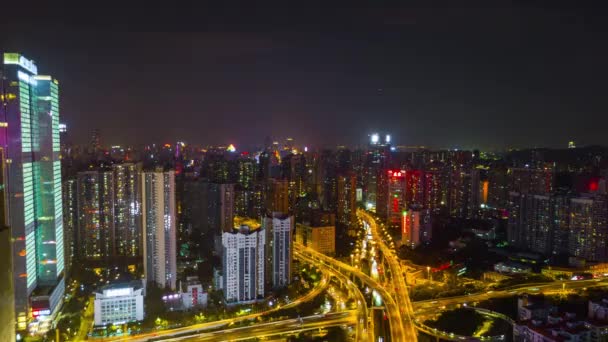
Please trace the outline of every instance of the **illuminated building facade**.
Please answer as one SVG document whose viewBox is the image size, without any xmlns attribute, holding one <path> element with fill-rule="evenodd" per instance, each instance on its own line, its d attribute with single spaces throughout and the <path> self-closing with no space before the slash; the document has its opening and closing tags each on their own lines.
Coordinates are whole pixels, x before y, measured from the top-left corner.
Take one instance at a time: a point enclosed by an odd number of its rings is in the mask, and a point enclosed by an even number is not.
<svg viewBox="0 0 608 342">
<path fill-rule="evenodd" d="M 289 183 L 287 180 L 273 179 L 269 179 L 268 184 L 268 191 L 266 201 L 266 209 L 272 212 L 281 212 L 285 213 L 289 212 Z"/>
<path fill-rule="evenodd" d="M 113 284 L 102 288 L 100 292 L 95 292 L 94 309 L 94 322 L 95 326 L 104 326 L 110 324 L 114 324 L 118 325 L 136 321 L 140 321 L 144 319 L 144 304 L 143 297 L 144 288 L 139 281 L 135 281 L 131 284 Z"/>
<path fill-rule="evenodd" d="M 412 170 L 405 170 L 405 183 L 406 187 L 405 194 L 405 205 L 408 206 L 416 205 L 418 206 L 422 205 L 423 201 L 424 193 L 424 180 L 423 171 L 414 169 Z"/>
<path fill-rule="evenodd" d="M 389 204 L 385 202 L 386 198 L 386 187 L 383 187 L 387 179 L 386 171 L 390 165 L 391 135 L 385 135 L 383 143 L 379 134 L 375 133 L 370 135 L 370 143 L 368 149 L 364 168 L 363 181 L 363 191 L 367 208 L 373 210 L 377 208 L 383 208 Z"/>
<path fill-rule="evenodd" d="M 77 183 L 76 187 L 77 197 L 78 226 L 76 242 L 77 255 L 83 259 L 97 260 L 109 258 L 114 255 L 114 249 L 115 233 L 114 226 L 115 222 L 114 217 L 114 179 L 112 171 L 108 169 L 79 172 L 77 176 Z"/>
<path fill-rule="evenodd" d="M 142 178 L 142 210 L 143 234 L 145 239 L 144 248 L 144 272 L 146 281 L 151 282 L 162 288 L 168 287 L 174 290 L 176 286 L 176 278 L 177 274 L 176 257 L 177 251 L 175 193 L 175 178 L 174 171 L 164 171 L 160 168 L 153 171 L 144 171 Z"/>
<path fill-rule="evenodd" d="M 569 247 L 571 255 L 595 261 L 604 261 L 608 260 L 607 246 L 606 242 L 608 239 L 608 203 L 605 195 L 596 195 L 587 197 L 572 198 L 570 202 L 570 228 Z"/>
<path fill-rule="evenodd" d="M 470 183 L 471 179 L 469 169 L 460 165 L 453 165 L 449 167 L 448 174 L 448 188 L 446 202 L 447 202 L 448 212 L 455 217 L 467 217 L 469 212 L 470 196 Z"/>
<path fill-rule="evenodd" d="M 6 159 L 8 224 L 11 228 L 13 244 L 12 249 L 13 283 L 17 329 L 24 330 L 29 318 L 33 317 L 40 321 L 55 314 L 65 289 L 64 276 L 63 213 L 62 209 L 59 116 L 59 91 L 58 81 L 48 76 L 38 75 L 36 64 L 18 53 L 5 53 L 3 57 L 2 84 L 4 103 L 1 114 L 4 131 L 2 147 L 6 149 Z M 42 312 L 30 310 L 30 297 L 37 293 L 48 293 L 53 299 Z"/>
<path fill-rule="evenodd" d="M 608 203 L 604 194 L 583 194 L 579 196 L 557 193 L 545 195 L 522 194 L 517 192 L 510 192 L 508 208 L 509 218 L 507 235 L 509 243 L 517 247 L 546 255 L 566 254 L 594 261 L 608 261 L 608 252 L 604 243 L 608 237 Z"/>
<path fill-rule="evenodd" d="M 336 232 L 335 225 L 318 226 L 307 223 L 302 224 L 297 224 L 296 231 L 296 241 L 306 246 L 310 247 L 318 252 L 331 256 L 335 254 L 335 244 Z"/>
<path fill-rule="evenodd" d="M 419 207 L 413 207 L 408 210 L 404 210 L 401 214 L 401 222 L 402 244 L 412 248 L 416 247 L 423 243 L 431 241 L 432 237 L 431 210 Z"/>
<path fill-rule="evenodd" d="M 275 212 L 263 218 L 262 225 L 266 234 L 266 251 L 265 255 L 266 263 L 266 283 L 273 288 L 281 288 L 287 286 L 291 281 L 293 253 L 293 248 L 292 244 L 295 227 L 295 223 L 294 216 L 279 212 Z"/>
<path fill-rule="evenodd" d="M 553 214 L 553 208 L 550 196 L 521 194 L 516 192 L 510 192 L 510 212 L 508 236 L 511 244 L 518 247 L 547 255 L 553 250 L 553 227 L 554 223 Z"/>
<path fill-rule="evenodd" d="M 142 200 L 141 183 L 141 164 L 129 163 L 115 164 L 112 167 L 114 187 L 114 249 L 116 256 L 135 257 L 142 255 L 142 237 L 141 204 Z"/>
<path fill-rule="evenodd" d="M 436 169 L 427 170 L 424 172 L 423 179 L 424 184 L 423 205 L 424 207 L 429 209 L 433 212 L 438 211 L 445 203 L 445 190 L 443 173 L 439 169 L 435 168 Z"/>
<path fill-rule="evenodd" d="M 306 183 L 307 177 L 306 166 L 306 162 L 303 154 L 290 154 L 282 159 L 283 173 L 284 176 L 288 182 L 288 188 L 289 208 L 292 212 L 298 199 L 306 193 Z"/>
<path fill-rule="evenodd" d="M 406 170 L 387 170 L 386 185 L 381 185 L 387 189 L 381 192 L 385 194 L 386 199 L 383 202 L 387 204 L 381 207 L 377 207 L 377 212 L 380 217 L 386 218 L 388 223 L 392 225 L 398 225 L 401 221 L 401 213 L 407 208 L 406 199 L 407 192 L 406 174 Z"/>
<path fill-rule="evenodd" d="M 250 230 L 249 226 L 241 226 L 238 231 L 224 232 L 222 235 L 222 276 L 221 285 L 226 301 L 230 303 L 240 303 L 253 301 L 264 298 L 265 286 L 265 234 L 264 229 Z"/>
<path fill-rule="evenodd" d="M 526 167 L 522 168 L 509 168 L 507 172 L 509 185 L 509 190 L 522 193 L 545 194 L 549 193 L 553 190 L 554 174 L 554 170 L 549 167 L 535 168 Z"/>
<path fill-rule="evenodd" d="M 357 206 L 356 199 L 356 176 L 353 174 L 347 174 L 337 176 L 337 204 L 336 217 L 339 223 L 350 228 L 354 228 L 357 222 L 356 211 Z"/>
<path fill-rule="evenodd" d="M 77 188 L 77 182 L 75 178 L 64 180 L 63 187 L 63 208 L 64 212 L 63 216 L 64 220 L 64 245 L 66 270 L 69 271 L 76 252 L 75 246 L 76 240 L 75 242 L 76 233 L 78 226 Z"/>
</svg>

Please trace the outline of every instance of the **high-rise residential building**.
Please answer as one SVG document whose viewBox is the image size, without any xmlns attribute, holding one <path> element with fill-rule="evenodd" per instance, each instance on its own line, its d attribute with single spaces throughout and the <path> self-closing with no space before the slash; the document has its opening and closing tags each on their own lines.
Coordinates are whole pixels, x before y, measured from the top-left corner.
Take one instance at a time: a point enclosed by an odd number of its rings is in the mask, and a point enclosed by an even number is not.
<svg viewBox="0 0 608 342">
<path fill-rule="evenodd" d="M 401 213 L 407 208 L 406 203 L 407 179 L 405 170 L 387 170 L 386 182 L 379 185 L 378 195 L 382 194 L 386 198 L 376 203 L 384 203 L 386 204 L 380 207 L 376 207 L 376 211 L 380 217 L 387 219 L 387 222 L 392 225 L 399 225 L 401 218 Z M 381 191 L 380 189 L 385 189 Z"/>
<path fill-rule="evenodd" d="M 510 192 L 509 196 L 510 200 L 510 213 L 508 234 L 509 242 L 514 246 L 547 255 L 551 253 L 553 249 L 553 244 L 554 222 L 552 200 L 550 196 L 542 195 L 522 194 L 515 192 Z"/>
<path fill-rule="evenodd" d="M 356 176 L 351 173 L 344 175 L 337 176 L 337 204 L 336 217 L 339 223 L 350 228 L 354 228 L 357 222 L 356 211 L 357 206 L 356 199 Z"/>
<path fill-rule="evenodd" d="M 264 298 L 265 284 L 265 234 L 264 229 L 251 230 L 248 226 L 241 226 L 239 230 L 234 230 L 230 232 L 224 232 L 222 235 L 222 276 L 221 285 L 226 301 L 230 303 L 240 303 L 253 301 Z"/>
<path fill-rule="evenodd" d="M 521 193 L 544 194 L 550 193 L 553 189 L 554 175 L 554 169 L 547 167 L 537 168 L 525 167 L 523 168 L 509 168 L 507 172 L 509 185 L 509 190 Z"/>
<path fill-rule="evenodd" d="M 174 171 L 164 171 L 160 169 L 142 172 L 142 211 L 143 233 L 145 241 L 144 246 L 144 272 L 146 281 L 151 282 L 162 288 L 168 287 L 172 289 L 176 289 L 176 280 L 177 274 L 176 257 L 177 251 L 175 193 L 175 178 Z"/>
<path fill-rule="evenodd" d="M 306 180 L 307 175 L 306 168 L 306 161 L 303 154 L 290 154 L 282 159 L 283 176 L 285 177 L 288 183 L 288 201 L 289 209 L 293 210 L 299 198 L 306 193 Z"/>
<path fill-rule="evenodd" d="M 93 260 L 100 260 L 109 258 L 115 255 L 114 250 L 115 233 L 114 204 L 114 179 L 112 171 L 107 169 L 79 172 L 77 176 L 77 183 L 76 187 L 77 197 L 78 227 L 76 235 L 76 247 L 78 258 Z"/>
<path fill-rule="evenodd" d="M 569 248 L 571 255 L 594 261 L 604 261 L 608 260 L 607 246 L 606 242 L 608 239 L 608 201 L 605 195 L 597 195 L 591 196 L 572 198 L 570 202 L 570 225 Z"/>
<path fill-rule="evenodd" d="M 405 171 L 405 183 L 406 187 L 405 192 L 405 206 L 422 206 L 424 199 L 424 175 L 422 171 L 417 169 L 409 169 Z M 396 219 L 399 221 L 399 218 Z"/>
<path fill-rule="evenodd" d="M 71 180 L 66 181 L 66 201 L 76 201 L 77 228 L 75 246 L 77 253 L 81 258 L 90 259 L 104 259 L 118 257 L 137 257 L 142 255 L 141 188 L 141 164 L 125 163 L 94 170 L 79 172 L 76 179 L 74 188 Z M 66 202 L 67 206 L 66 213 L 71 214 L 73 202 Z M 69 221 L 72 216 L 68 216 L 65 221 Z"/>
<path fill-rule="evenodd" d="M 114 197 L 113 201 L 114 205 L 114 250 L 116 256 L 133 257 L 141 256 L 142 242 L 141 199 L 141 164 L 130 163 L 112 164 L 112 169 L 114 185 Z"/>
<path fill-rule="evenodd" d="M 402 244 L 414 248 L 422 243 L 431 241 L 432 235 L 431 213 L 430 209 L 417 206 L 408 208 L 410 209 L 401 213 L 401 222 Z"/>
<path fill-rule="evenodd" d="M 552 208 L 553 232 L 552 237 L 552 255 L 566 254 L 569 253 L 569 239 L 570 229 L 569 225 L 570 219 L 570 195 L 562 193 L 557 193 L 552 195 L 552 200 L 551 204 Z"/>
<path fill-rule="evenodd" d="M 508 240 L 513 246 L 546 255 L 567 254 L 594 261 L 608 261 L 608 251 L 605 245 L 605 241 L 608 237 L 608 202 L 604 194 L 584 194 L 576 196 L 570 194 L 554 193 L 543 195 L 526 194 L 510 191 L 508 209 L 509 214 L 508 231 Z"/>
<path fill-rule="evenodd" d="M 76 251 L 75 247 L 76 241 L 76 234 L 78 226 L 77 185 L 77 180 L 74 178 L 64 180 L 63 185 L 63 206 L 64 214 L 63 212 L 64 224 L 64 242 L 65 258 L 66 270 L 70 270 Z"/>
<path fill-rule="evenodd" d="M 423 180 L 424 184 L 423 206 L 429 209 L 434 212 L 440 209 L 445 203 L 444 195 L 445 193 L 445 188 L 443 180 L 443 174 L 439 168 L 436 166 L 428 169 L 424 172 Z"/>
<path fill-rule="evenodd" d="M 263 218 L 262 224 L 266 234 L 266 251 L 265 255 L 266 263 L 266 284 L 273 288 L 281 288 L 286 286 L 291 282 L 293 251 L 292 241 L 295 228 L 295 223 L 294 216 L 280 212 L 272 212 L 271 214 Z"/>
<path fill-rule="evenodd" d="M 268 191 L 266 199 L 266 209 L 271 212 L 281 212 L 285 213 L 289 212 L 289 183 L 287 180 L 271 179 L 268 182 Z"/>
<path fill-rule="evenodd" d="M 385 193 L 378 193 L 383 191 L 382 184 L 385 183 L 387 176 L 386 171 L 390 165 L 390 151 L 391 145 L 390 136 L 386 136 L 383 143 L 379 135 L 375 133 L 370 136 L 370 142 L 367 153 L 367 157 L 365 161 L 363 176 L 363 191 L 366 198 L 364 198 L 367 207 L 372 208 L 383 207 L 387 205 L 385 201 Z"/>
<path fill-rule="evenodd" d="M 205 229 L 212 232 L 220 237 L 223 232 L 230 232 L 234 229 L 235 197 L 235 184 L 219 183 L 212 183 L 204 182 L 203 185 L 204 195 L 203 195 L 206 206 L 205 211 L 205 216 L 207 220 Z"/>
<path fill-rule="evenodd" d="M 100 130 L 97 128 L 92 131 L 92 132 L 89 150 L 89 153 L 96 154 L 101 150 L 101 134 Z"/>
<path fill-rule="evenodd" d="M 470 173 L 467 167 L 464 167 L 460 164 L 454 164 L 449 167 L 447 175 L 447 188 L 448 188 L 446 201 L 448 210 L 451 216 L 466 218 L 469 212 L 470 194 Z"/>
<path fill-rule="evenodd" d="M 38 75 L 36 63 L 17 53 L 4 53 L 3 58 L 3 68 L 1 78 L 4 103 L 0 110 L 5 134 L 3 143 L 6 153 L 7 167 L 6 173 L 8 182 L 6 188 L 8 215 L 8 224 L 12 229 L 13 253 L 13 277 L 15 300 L 15 313 L 17 317 L 17 329 L 24 330 L 29 319 L 41 320 L 53 317 L 62 299 L 65 288 L 64 269 L 63 223 L 59 127 L 59 102 L 58 81 L 49 76 Z"/>
</svg>

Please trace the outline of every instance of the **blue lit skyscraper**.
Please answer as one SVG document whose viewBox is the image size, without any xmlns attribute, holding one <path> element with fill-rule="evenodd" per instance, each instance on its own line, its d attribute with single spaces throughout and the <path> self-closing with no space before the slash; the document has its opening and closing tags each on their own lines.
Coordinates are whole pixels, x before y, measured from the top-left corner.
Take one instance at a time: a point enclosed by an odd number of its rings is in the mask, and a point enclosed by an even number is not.
<svg viewBox="0 0 608 342">
<path fill-rule="evenodd" d="M 65 286 L 63 277 L 64 263 L 63 230 L 61 184 L 61 167 L 60 160 L 58 82 L 49 76 L 38 75 L 37 68 L 34 63 L 23 56 L 15 53 L 5 53 L 3 57 L 2 88 L 4 103 L 0 116 L 3 129 L 2 144 L 6 151 L 7 176 L 6 189 L 8 223 L 12 230 L 13 246 L 13 271 L 17 328 L 22 331 L 30 320 L 43 321 L 52 318 L 63 296 Z"/>
</svg>

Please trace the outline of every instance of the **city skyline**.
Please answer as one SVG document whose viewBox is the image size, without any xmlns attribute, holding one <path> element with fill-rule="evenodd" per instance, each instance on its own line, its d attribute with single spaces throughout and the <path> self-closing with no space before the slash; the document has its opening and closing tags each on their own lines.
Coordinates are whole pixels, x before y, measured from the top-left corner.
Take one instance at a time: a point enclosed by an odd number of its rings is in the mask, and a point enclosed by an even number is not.
<svg viewBox="0 0 608 342">
<path fill-rule="evenodd" d="M 238 146 L 256 146 L 266 135 L 285 135 L 307 144 L 322 145 L 365 144 L 365 135 L 374 131 L 390 131 L 399 144 L 449 148 L 494 150 L 512 147 L 564 147 L 570 139 L 581 145 L 608 144 L 599 127 L 607 125 L 601 80 L 608 72 L 604 61 L 608 54 L 600 33 L 607 29 L 599 9 L 552 3 L 548 4 L 456 8 L 429 9 L 418 3 L 406 8 L 270 8 L 242 9 L 192 7 L 189 11 L 162 11 L 151 8 L 146 17 L 132 16 L 137 9 L 126 6 L 121 14 L 102 9 L 86 13 L 77 8 L 38 8 L 25 18 L 7 19 L 8 26 L 2 47 L 8 52 L 15 51 L 38 60 L 42 69 L 49 70 L 62 82 L 62 116 L 75 143 L 87 143 L 94 128 L 100 128 L 107 144 L 139 144 L 153 141 L 164 142 L 178 139 L 197 144 L 232 143 Z"/>
<path fill-rule="evenodd" d="M 166 5 L 162 8 L 129 3 L 117 8 L 7 5 L 0 36 L 0 281 L 0 340 L 36 342 L 186 340 L 206 341 L 259 340 L 312 341 L 604 341 L 608 335 L 608 140 L 602 130 L 608 125 L 605 100 L 608 48 L 603 42 L 608 26 L 601 9 L 556 2 L 507 2 L 502 0 L 431 7 L 423 1 L 408 2 L 407 7 L 256 6 Z"/>
</svg>

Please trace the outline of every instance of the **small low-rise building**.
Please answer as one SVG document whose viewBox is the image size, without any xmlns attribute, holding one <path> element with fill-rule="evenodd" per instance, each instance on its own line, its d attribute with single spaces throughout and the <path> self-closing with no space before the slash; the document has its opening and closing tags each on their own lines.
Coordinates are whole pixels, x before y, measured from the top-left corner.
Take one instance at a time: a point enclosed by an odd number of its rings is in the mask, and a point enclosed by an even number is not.
<svg viewBox="0 0 608 342">
<path fill-rule="evenodd" d="M 496 272 L 510 274 L 515 274 L 528 273 L 532 271 L 532 269 L 528 266 L 523 264 L 510 261 L 505 261 L 507 262 L 500 262 L 494 265 L 494 269 Z"/>
<path fill-rule="evenodd" d="M 206 291 L 204 291 L 202 286 L 200 282 L 197 277 L 187 277 L 186 281 L 182 283 L 181 289 L 181 293 L 182 304 L 184 309 L 188 310 L 192 308 L 201 307 L 206 307 L 207 305 L 208 295 Z"/>
<path fill-rule="evenodd" d="M 143 302 L 144 294 L 144 288 L 141 281 L 135 281 L 128 283 L 121 283 L 113 284 L 103 287 L 99 291 L 95 293 L 94 308 L 94 325 L 101 326 L 109 324 L 123 324 L 129 322 L 144 320 L 144 306 Z"/>
</svg>

